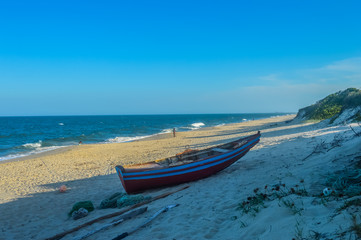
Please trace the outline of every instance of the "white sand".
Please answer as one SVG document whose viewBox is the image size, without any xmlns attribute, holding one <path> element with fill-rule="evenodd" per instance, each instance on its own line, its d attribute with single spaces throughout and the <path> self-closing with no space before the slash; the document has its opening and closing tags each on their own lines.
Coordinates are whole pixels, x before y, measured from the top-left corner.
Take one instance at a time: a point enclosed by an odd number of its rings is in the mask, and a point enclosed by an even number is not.
<svg viewBox="0 0 361 240">
<path fill-rule="evenodd" d="M 67 218 L 67 213 L 76 201 L 90 200 L 97 206 L 106 197 L 121 190 L 121 184 L 114 171 L 114 165 L 118 164 L 143 162 L 169 156 L 182 151 L 189 145 L 196 149 L 229 141 L 261 130 L 262 135 L 260 143 L 236 163 L 214 176 L 184 185 L 191 185 L 188 189 L 148 204 L 148 212 L 86 239 L 110 239 L 139 225 L 164 206 L 177 203 L 181 205 L 162 214 L 146 227 L 125 238 L 128 239 L 301 239 L 317 239 L 310 237 L 319 232 L 324 239 L 357 239 L 355 233 L 349 230 L 352 225 L 351 212 L 360 215 L 358 207 L 336 212 L 336 209 L 344 204 L 345 198 L 330 199 L 326 202 L 317 197 L 326 186 L 325 177 L 352 164 L 361 156 L 361 137 L 355 137 L 349 126 L 330 126 L 323 123 L 284 123 L 295 116 L 287 116 L 180 133 L 174 139 L 170 134 L 131 143 L 87 145 L 72 147 L 24 159 L 0 164 L 0 239 L 44 239 L 93 219 L 120 210 L 116 209 L 96 210 L 86 217 L 76 221 Z M 288 195 L 280 200 L 276 199 L 263 202 L 267 208 L 261 208 L 257 214 L 242 214 L 242 210 L 237 210 L 237 206 L 254 194 L 253 189 L 258 188 L 265 193 L 264 186 L 268 186 L 267 193 L 271 194 L 271 187 L 277 184 L 285 184 L 289 188 L 299 185 L 308 190 L 308 196 Z M 68 235 L 63 239 L 73 239 L 111 221 L 111 219 L 100 222 Z M 144 192 L 143 194 L 153 196 L 178 188 L 178 186 Z M 342 137 L 341 146 L 330 149 L 336 135 Z M 322 141 L 325 147 L 303 161 Z M 68 188 L 67 193 L 60 193 L 56 190 L 64 183 Z M 286 206 L 282 201 L 296 204 L 294 208 L 299 213 L 293 213 L 291 207 Z M 361 133 L 361 128 L 356 124 L 352 126 Z"/>
</svg>

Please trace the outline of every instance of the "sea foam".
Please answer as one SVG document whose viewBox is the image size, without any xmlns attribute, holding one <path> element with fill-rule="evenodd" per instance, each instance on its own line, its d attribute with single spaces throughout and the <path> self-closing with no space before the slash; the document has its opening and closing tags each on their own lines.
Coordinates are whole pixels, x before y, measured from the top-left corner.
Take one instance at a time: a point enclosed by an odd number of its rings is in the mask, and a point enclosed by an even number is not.
<svg viewBox="0 0 361 240">
<path fill-rule="evenodd" d="M 111 138 L 105 141 L 108 143 L 116 143 L 129 142 L 139 140 L 150 136 L 140 136 L 136 137 L 119 137 Z"/>
<path fill-rule="evenodd" d="M 35 148 L 33 149 L 41 148 L 42 146 L 42 142 L 40 139 L 39 142 L 33 143 L 27 143 L 22 145 L 23 147 L 28 148 Z"/>
<path fill-rule="evenodd" d="M 160 134 L 169 133 L 170 133 L 174 130 L 172 129 L 163 129 Z"/>
<path fill-rule="evenodd" d="M 192 128 L 194 129 L 198 129 L 204 126 L 205 126 L 205 124 L 201 122 L 199 122 L 191 124 Z"/>
<path fill-rule="evenodd" d="M 50 151 L 64 147 L 67 147 L 65 146 L 52 146 L 48 147 L 37 147 L 29 152 L 22 153 L 16 154 L 12 154 L 0 157 L 0 161 L 7 160 L 9 160 L 17 158 L 25 157 L 36 154 L 45 152 Z M 23 146 L 26 145 L 25 143 Z M 36 143 L 35 144 L 36 146 Z"/>
</svg>

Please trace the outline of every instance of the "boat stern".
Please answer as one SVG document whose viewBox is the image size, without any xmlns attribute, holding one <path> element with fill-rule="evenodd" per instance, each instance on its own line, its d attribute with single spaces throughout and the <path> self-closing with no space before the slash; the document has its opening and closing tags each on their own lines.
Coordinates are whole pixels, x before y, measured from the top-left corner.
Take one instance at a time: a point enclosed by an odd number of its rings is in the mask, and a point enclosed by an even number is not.
<svg viewBox="0 0 361 240">
<path fill-rule="evenodd" d="M 118 175 L 122 185 L 125 191 L 126 193 L 127 191 L 127 190 L 124 180 L 123 173 L 125 170 L 123 169 L 125 168 L 119 165 L 118 165 L 116 166 L 115 167 L 116 171 Z"/>
</svg>

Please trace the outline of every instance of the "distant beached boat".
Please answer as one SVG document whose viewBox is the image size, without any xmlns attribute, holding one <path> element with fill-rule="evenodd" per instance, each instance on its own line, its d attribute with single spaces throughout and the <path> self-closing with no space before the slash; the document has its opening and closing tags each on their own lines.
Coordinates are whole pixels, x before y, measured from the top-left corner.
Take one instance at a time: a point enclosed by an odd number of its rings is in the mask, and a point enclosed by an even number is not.
<svg viewBox="0 0 361 240">
<path fill-rule="evenodd" d="M 134 193 L 153 188 L 173 185 L 193 181 L 207 177 L 216 173 L 228 167 L 242 157 L 254 146 L 260 141 L 260 131 L 259 133 L 239 139 L 235 141 L 202 150 L 187 150 L 175 156 L 146 163 L 134 165 L 126 168 L 119 166 L 115 167 L 122 184 L 127 193 Z"/>
</svg>

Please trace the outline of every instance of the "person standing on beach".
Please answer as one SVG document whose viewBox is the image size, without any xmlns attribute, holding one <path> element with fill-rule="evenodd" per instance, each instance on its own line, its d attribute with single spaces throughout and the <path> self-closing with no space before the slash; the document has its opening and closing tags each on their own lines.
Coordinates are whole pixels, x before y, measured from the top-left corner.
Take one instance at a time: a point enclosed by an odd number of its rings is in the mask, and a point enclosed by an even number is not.
<svg viewBox="0 0 361 240">
<path fill-rule="evenodd" d="M 173 129 L 173 137 L 177 136 L 176 135 L 176 131 L 174 127 Z"/>
</svg>

